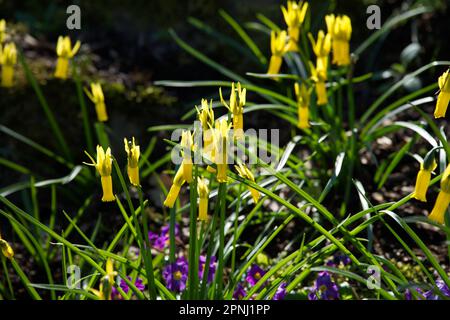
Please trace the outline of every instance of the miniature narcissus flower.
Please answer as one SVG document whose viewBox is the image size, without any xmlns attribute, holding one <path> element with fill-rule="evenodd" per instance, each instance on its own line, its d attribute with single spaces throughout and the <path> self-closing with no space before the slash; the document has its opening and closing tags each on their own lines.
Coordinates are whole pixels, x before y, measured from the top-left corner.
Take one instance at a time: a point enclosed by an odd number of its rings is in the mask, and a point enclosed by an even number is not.
<svg viewBox="0 0 450 320">
<path fill-rule="evenodd" d="M 295 93 L 297 98 L 298 116 L 298 123 L 297 125 L 299 129 L 305 129 L 310 127 L 309 122 L 309 111 L 311 91 L 310 87 L 309 90 L 305 84 L 301 84 L 295 83 Z"/>
<path fill-rule="evenodd" d="M 241 163 L 239 163 L 235 168 L 240 176 L 243 178 L 247 179 L 254 183 L 255 183 L 255 179 L 253 174 L 250 170 L 245 164 Z M 259 191 L 251 187 L 248 187 L 252 197 L 255 204 L 258 202 L 260 195 Z"/>
<path fill-rule="evenodd" d="M 112 160 L 111 150 L 108 146 L 106 153 L 101 145 L 97 145 L 97 158 L 96 162 L 86 151 L 86 153 L 90 159 L 91 159 L 92 163 L 85 163 L 85 164 L 94 166 L 97 170 L 101 177 L 101 182 L 103 193 L 102 201 L 107 202 L 114 201 L 115 197 L 113 193 L 111 172 L 112 172 Z"/>
<path fill-rule="evenodd" d="M 315 85 L 316 92 L 317 98 L 317 105 L 322 106 L 320 105 L 325 105 L 328 103 L 328 99 L 327 94 L 325 80 L 326 82 L 326 71 L 324 70 L 317 70 L 314 65 L 310 62 L 311 75 L 311 79 L 314 81 Z"/>
<path fill-rule="evenodd" d="M 437 167 L 437 165 L 432 155 L 428 156 L 420 165 L 420 169 L 417 175 L 415 189 L 411 197 L 416 199 L 420 201 L 426 202 L 426 195 L 431 178 L 431 174 L 433 170 Z"/>
<path fill-rule="evenodd" d="M 277 32 L 272 30 L 271 35 L 271 51 L 272 55 L 269 64 L 269 68 L 267 72 L 269 74 L 278 74 L 280 70 L 282 62 L 282 57 L 286 52 L 286 45 L 287 35 L 286 31 Z"/>
<path fill-rule="evenodd" d="M 68 76 L 69 60 L 75 56 L 79 49 L 81 45 L 80 41 L 77 41 L 73 47 L 72 46 L 70 37 L 66 36 L 59 36 L 58 39 L 56 49 L 57 56 L 58 56 L 56 68 L 54 76 L 61 79 L 67 79 Z"/>
<path fill-rule="evenodd" d="M 206 157 L 211 157 L 211 153 L 213 149 L 213 136 L 211 127 L 214 125 L 215 118 L 214 117 L 214 111 L 212 107 L 212 99 L 208 105 L 208 101 L 206 99 L 201 99 L 201 108 L 200 110 L 196 107 L 199 120 L 200 120 L 202 129 L 203 137 L 203 151 Z"/>
<path fill-rule="evenodd" d="M 232 83 L 230 98 L 229 104 L 226 103 L 222 96 L 221 88 L 219 89 L 220 97 L 222 103 L 232 112 L 233 116 L 233 133 L 235 138 L 240 139 L 244 137 L 243 124 L 243 108 L 246 102 L 246 88 L 241 89 L 241 85 L 238 81 L 236 88 L 234 83 Z"/>
<path fill-rule="evenodd" d="M 184 180 L 188 183 L 192 183 L 192 175 L 193 165 L 192 156 L 191 152 L 194 150 L 194 146 L 192 134 L 190 131 L 183 131 L 182 133 L 181 142 L 181 146 L 182 150 L 181 151 L 183 158 L 181 166 L 183 167 L 183 176 Z"/>
<path fill-rule="evenodd" d="M 217 181 L 220 183 L 227 183 L 228 154 L 229 132 L 231 126 L 226 119 L 216 120 L 214 131 L 214 140 L 215 154 L 214 161 L 217 166 Z"/>
<path fill-rule="evenodd" d="M 331 48 L 331 34 L 325 34 L 321 29 L 318 34 L 317 41 L 314 40 L 313 36 L 309 33 L 308 35 L 312 45 L 313 50 L 316 56 L 316 70 L 323 73 L 325 76 L 325 81 L 327 78 L 328 60 L 328 56 L 330 52 Z"/>
<path fill-rule="evenodd" d="M 13 87 L 14 70 L 14 66 L 17 61 L 17 52 L 16 47 L 14 43 L 7 43 L 2 49 L 0 46 L 0 63 L 2 66 L 2 78 L 1 85 L 4 87 Z"/>
<path fill-rule="evenodd" d="M 4 41 L 6 36 L 6 21 L 3 19 L 1 19 L 0 22 L 0 43 L 1 45 Z"/>
<path fill-rule="evenodd" d="M 84 89 L 84 90 L 86 94 L 93 103 L 94 103 L 98 121 L 102 122 L 106 122 L 108 119 L 103 91 L 100 83 L 91 83 L 91 92 L 85 88 Z"/>
<path fill-rule="evenodd" d="M 449 74 L 450 69 L 449 69 L 440 76 L 438 82 L 440 91 L 438 97 L 436 107 L 434 113 L 434 117 L 437 118 L 445 117 L 445 116 L 448 106 L 450 99 L 450 72 Z"/>
<path fill-rule="evenodd" d="M 2 237 L 0 233 L 0 248 L 2 252 L 3 255 L 7 258 L 11 260 L 14 256 L 14 252 L 12 248 L 6 240 L 2 239 Z"/>
<path fill-rule="evenodd" d="M 201 221 L 207 221 L 208 219 L 208 209 L 209 189 L 206 180 L 204 179 L 198 178 L 197 188 L 199 196 L 199 206 L 198 219 Z"/>
<path fill-rule="evenodd" d="M 113 285 L 115 282 L 115 277 L 117 277 L 117 273 L 118 272 L 114 271 L 113 265 L 113 261 L 109 258 L 106 263 L 106 273 L 101 279 L 99 287 L 99 290 L 98 290 L 91 288 L 90 291 L 94 293 L 100 300 L 111 300 L 111 298 L 113 290 Z"/>
<path fill-rule="evenodd" d="M 436 200 L 434 207 L 432 211 L 429 216 L 429 219 L 439 223 L 444 223 L 444 217 L 448 207 L 450 203 L 450 165 L 448 165 L 442 176 L 440 184 L 441 189 Z"/>
<path fill-rule="evenodd" d="M 140 149 L 139 145 L 135 145 L 135 140 L 134 136 L 130 142 L 125 137 L 124 142 L 125 150 L 127 154 L 127 173 L 131 184 L 135 186 L 140 186 L 139 173 L 139 165 Z"/>
<path fill-rule="evenodd" d="M 164 202 L 164 206 L 171 208 L 173 207 L 176 200 L 180 191 L 182 186 L 185 182 L 183 171 L 183 166 L 181 165 L 177 171 L 174 178 L 173 183 L 170 189 Z"/>
<path fill-rule="evenodd" d="M 299 1 L 297 4 L 295 1 L 288 1 L 286 9 L 283 5 L 281 8 L 285 21 L 288 27 L 288 32 L 289 38 L 286 50 L 289 51 L 298 51 L 298 45 L 300 30 L 300 28 L 303 23 L 304 22 L 308 7 L 308 2 Z"/>
<path fill-rule="evenodd" d="M 334 15 L 327 15 L 325 19 L 327 24 L 328 32 L 331 36 L 332 40 L 333 54 L 333 63 L 339 66 L 345 66 L 350 64 L 350 48 L 349 43 L 351 36 L 352 31 L 351 20 L 348 16 L 344 15 L 335 17 Z"/>
</svg>

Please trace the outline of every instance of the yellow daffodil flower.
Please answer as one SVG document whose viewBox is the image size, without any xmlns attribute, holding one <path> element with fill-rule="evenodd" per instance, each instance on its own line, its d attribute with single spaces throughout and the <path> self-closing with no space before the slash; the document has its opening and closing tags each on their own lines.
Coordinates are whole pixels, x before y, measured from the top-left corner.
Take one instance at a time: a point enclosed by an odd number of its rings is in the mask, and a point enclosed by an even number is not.
<svg viewBox="0 0 450 320">
<path fill-rule="evenodd" d="M 176 200 L 183 184 L 185 183 L 183 169 L 184 167 L 181 165 L 175 175 L 172 186 L 171 187 L 164 202 L 164 206 L 171 208 L 173 207 Z"/>
<path fill-rule="evenodd" d="M 196 107 L 199 120 L 201 122 L 203 137 L 203 152 L 207 158 L 211 159 L 213 148 L 212 141 L 213 143 L 213 136 L 211 128 L 214 124 L 215 119 L 214 118 L 214 112 L 212 106 L 212 99 L 208 105 L 208 101 L 206 99 L 202 99 L 201 104 L 201 108 L 200 110 Z"/>
<path fill-rule="evenodd" d="M 0 45 L 0 64 L 2 64 L 2 78 L 1 85 L 4 87 L 13 87 L 14 70 L 14 66 L 17 62 L 17 52 L 16 47 L 14 43 L 7 43 L 2 49 Z"/>
<path fill-rule="evenodd" d="M 208 219 L 208 209 L 209 189 L 207 183 L 205 179 L 198 178 L 197 188 L 199 196 L 199 204 L 198 219 L 201 221 L 207 221 Z"/>
<path fill-rule="evenodd" d="M 247 166 L 243 163 L 239 163 L 235 168 L 240 176 L 253 182 L 255 182 L 255 180 L 254 176 Z M 251 187 L 247 187 L 250 192 L 252 197 L 255 204 L 259 201 L 260 193 L 255 189 Z"/>
<path fill-rule="evenodd" d="M 139 164 L 140 150 L 140 146 L 136 146 L 134 137 L 132 137 L 132 141 L 128 141 L 125 137 L 124 142 L 125 150 L 127 154 L 127 173 L 131 184 L 135 186 L 140 186 L 139 171 Z"/>
<path fill-rule="evenodd" d="M 333 54 L 333 63 L 339 66 L 345 66 L 350 64 L 350 49 L 349 42 L 351 37 L 352 29 L 351 23 L 351 19 L 346 15 L 334 17 L 334 15 L 328 15 L 325 17 L 328 30 L 328 32 L 331 36 L 332 40 Z"/>
<path fill-rule="evenodd" d="M 214 140 L 215 154 L 214 160 L 217 166 L 217 179 L 219 183 L 226 183 L 227 181 L 228 155 L 229 131 L 232 125 L 228 123 L 226 119 L 225 119 L 215 121 L 215 127 L 213 133 Z"/>
<path fill-rule="evenodd" d="M 6 36 L 6 21 L 3 19 L 1 19 L 0 22 L 0 43 L 1 45 L 4 41 Z"/>
<path fill-rule="evenodd" d="M 286 31 L 277 32 L 272 30 L 271 35 L 271 51 L 272 55 L 269 64 L 268 74 L 278 74 L 280 70 L 282 62 L 282 57 L 286 52 L 286 45 L 287 35 Z"/>
<path fill-rule="evenodd" d="M 311 79 L 315 82 L 315 86 L 317 98 L 317 105 L 321 106 L 322 105 L 326 105 L 328 102 L 326 87 L 325 83 L 326 79 L 326 72 L 323 71 L 325 70 L 317 70 L 315 66 L 311 63 L 310 62 L 311 75 Z"/>
<path fill-rule="evenodd" d="M 450 69 L 449 69 L 440 76 L 438 82 L 440 90 L 437 101 L 436 107 L 434 113 L 434 117 L 437 118 L 445 117 L 445 116 L 448 106 L 450 99 L 450 75 L 449 73 Z"/>
<path fill-rule="evenodd" d="M 297 98 L 298 114 L 298 125 L 297 125 L 299 129 L 305 129 L 310 127 L 309 122 L 309 110 L 310 102 L 311 88 L 308 89 L 306 85 L 302 84 L 295 83 L 295 93 Z"/>
<path fill-rule="evenodd" d="M 282 13 L 286 23 L 288 27 L 288 32 L 289 38 L 287 46 L 286 51 L 298 51 L 298 45 L 300 30 L 300 28 L 303 23 L 304 22 L 308 7 L 308 2 L 299 1 L 298 3 L 294 1 L 287 1 L 287 8 L 281 6 Z"/>
<path fill-rule="evenodd" d="M 12 248 L 6 240 L 2 239 L 1 233 L 0 235 L 0 248 L 2 252 L 2 253 L 6 258 L 11 260 L 14 256 L 14 252 Z"/>
<path fill-rule="evenodd" d="M 108 146 L 106 153 L 101 145 L 97 145 L 97 158 L 96 162 L 86 151 L 86 153 L 90 159 L 91 159 L 92 163 L 85 163 L 85 164 L 94 166 L 97 170 L 101 177 L 101 181 L 103 193 L 102 201 L 107 202 L 114 201 L 115 197 L 113 193 L 111 171 L 112 173 L 112 161 L 111 150 Z"/>
<path fill-rule="evenodd" d="M 427 166 L 423 163 L 420 164 L 420 169 L 417 175 L 416 180 L 415 189 L 412 195 L 412 198 L 414 198 L 420 201 L 426 202 L 426 194 L 430 183 L 432 170 L 433 171 L 436 167 L 437 165 L 433 158 L 431 164 Z"/>
<path fill-rule="evenodd" d="M 448 165 L 442 176 L 440 184 L 441 188 L 437 198 L 433 209 L 428 218 L 439 223 L 444 223 L 444 217 L 448 207 L 450 203 L 450 165 Z"/>
<path fill-rule="evenodd" d="M 84 88 L 84 90 L 86 94 L 93 103 L 94 103 L 98 121 L 102 122 L 106 122 L 108 119 L 103 91 L 100 83 L 91 83 L 91 92 Z"/>
<path fill-rule="evenodd" d="M 77 41 L 72 49 L 71 38 L 67 36 L 59 36 L 57 41 L 56 52 L 58 57 L 57 62 L 55 73 L 55 77 L 62 79 L 67 79 L 68 76 L 69 60 L 75 56 L 79 49 L 81 45 L 80 41 Z"/>
<path fill-rule="evenodd" d="M 246 102 L 246 88 L 242 89 L 240 84 L 238 81 L 236 88 L 234 83 L 232 83 L 230 98 L 228 105 L 223 98 L 222 93 L 220 88 L 219 90 L 220 98 L 222 103 L 230 110 L 233 115 L 233 134 L 236 139 L 241 139 L 244 137 L 243 124 L 243 108 Z"/>
<path fill-rule="evenodd" d="M 100 290 L 98 290 L 91 288 L 90 291 L 94 293 L 100 300 L 111 300 L 112 288 L 118 273 L 113 269 L 113 263 L 111 259 L 108 259 L 106 263 L 106 272 L 105 276 L 103 276 L 100 282 L 99 289 Z"/>
<path fill-rule="evenodd" d="M 328 60 L 328 56 L 330 52 L 331 48 L 331 34 L 325 34 L 321 29 L 318 34 L 317 41 L 315 41 L 313 37 L 309 32 L 308 36 L 311 42 L 313 50 L 316 56 L 316 69 L 325 75 L 325 80 L 327 80 Z"/>
<path fill-rule="evenodd" d="M 191 152 L 194 148 L 193 138 L 191 132 L 189 131 L 184 131 L 182 132 L 181 143 L 183 160 L 181 165 L 183 168 L 183 176 L 184 180 L 188 183 L 192 183 L 192 176 L 193 164 Z"/>
</svg>

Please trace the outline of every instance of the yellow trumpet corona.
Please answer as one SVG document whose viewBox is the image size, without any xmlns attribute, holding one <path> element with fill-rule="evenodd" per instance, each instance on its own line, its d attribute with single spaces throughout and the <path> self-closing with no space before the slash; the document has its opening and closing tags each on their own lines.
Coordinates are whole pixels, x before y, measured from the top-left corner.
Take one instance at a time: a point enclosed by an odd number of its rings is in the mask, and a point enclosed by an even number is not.
<svg viewBox="0 0 450 320">
<path fill-rule="evenodd" d="M 307 89 L 306 85 L 302 84 L 295 83 L 295 93 L 297 98 L 298 114 L 298 125 L 297 125 L 299 129 L 305 129 L 310 127 L 309 120 L 309 110 L 310 102 L 311 88 Z"/>
<path fill-rule="evenodd" d="M 164 202 L 164 206 L 171 208 L 173 207 L 181 189 L 181 188 L 185 181 L 184 179 L 183 166 L 180 166 L 178 170 L 175 175 L 172 186 L 171 187 Z"/>
<path fill-rule="evenodd" d="M 325 80 L 326 82 L 326 71 L 322 70 L 317 70 L 315 66 L 311 63 L 310 62 L 311 75 L 311 79 L 315 82 L 315 86 L 317 98 L 317 105 L 322 106 L 320 105 L 325 105 L 328 103 L 328 99 L 327 94 Z"/>
<path fill-rule="evenodd" d="M 228 163 L 227 165 L 228 157 L 228 152 L 229 131 L 232 125 L 228 123 L 226 119 L 225 119 L 215 121 L 214 136 L 213 134 L 214 139 L 215 155 L 214 160 L 217 166 L 217 181 L 220 183 L 227 183 L 227 173 Z"/>
<path fill-rule="evenodd" d="M 320 30 L 317 37 L 317 42 L 309 32 L 308 36 L 312 45 L 313 50 L 316 56 L 316 69 L 321 73 L 325 75 L 325 80 L 327 80 L 328 61 L 328 57 L 331 50 L 331 35 L 327 34 L 325 35 L 324 31 Z"/>
<path fill-rule="evenodd" d="M 243 113 L 244 106 L 246 102 L 246 89 L 241 87 L 241 85 L 238 81 L 236 88 L 234 83 L 232 83 L 230 98 L 228 105 L 222 95 L 221 89 L 219 89 L 220 98 L 222 103 L 232 112 L 233 116 L 233 134 L 236 139 L 242 139 L 244 136 Z"/>
<path fill-rule="evenodd" d="M 436 109 L 435 107 L 434 116 L 436 118 L 446 117 L 445 116 L 448 106 L 450 99 L 450 76 L 449 72 L 450 70 L 448 70 L 445 72 L 439 77 L 438 82 L 440 90 L 437 100 Z"/>
<path fill-rule="evenodd" d="M 269 64 L 268 74 L 278 74 L 280 70 L 282 63 L 282 57 L 286 52 L 287 47 L 286 45 L 287 35 L 286 31 L 277 32 L 272 30 L 271 35 L 271 54 L 272 52 L 271 58 Z"/>
<path fill-rule="evenodd" d="M 214 112 L 212 106 L 212 99 L 208 105 L 208 101 L 206 99 L 202 99 L 201 103 L 201 107 L 200 111 L 197 107 L 197 112 L 200 123 L 201 122 L 203 137 L 203 151 L 206 157 L 211 158 L 212 154 L 213 144 L 212 145 L 213 140 L 212 131 L 210 128 L 214 125 Z"/>
<path fill-rule="evenodd" d="M 350 48 L 349 43 L 351 36 L 352 31 L 351 20 L 348 16 L 344 15 L 335 17 L 334 15 L 328 15 L 325 17 L 328 30 L 328 32 L 331 36 L 332 40 L 333 54 L 333 63 L 339 66 L 345 66 L 350 64 Z"/>
<path fill-rule="evenodd" d="M 70 37 L 66 36 L 59 36 L 57 41 L 56 52 L 58 57 L 54 77 L 62 79 L 67 79 L 68 76 L 69 60 L 75 56 L 79 49 L 81 45 L 80 41 L 77 41 L 73 47 L 72 46 Z"/>
<path fill-rule="evenodd" d="M 102 277 L 100 281 L 99 290 L 93 289 L 91 287 L 90 291 L 94 293 L 100 300 L 111 300 L 112 289 L 113 285 L 115 282 L 115 276 L 116 278 L 118 274 L 113 268 L 113 263 L 111 259 L 108 259 L 106 263 L 106 274 Z"/>
<path fill-rule="evenodd" d="M 287 46 L 285 51 L 298 51 L 298 45 L 300 30 L 300 28 L 304 21 L 308 8 L 308 3 L 303 1 L 299 1 L 298 3 L 294 1 L 287 1 L 287 7 L 281 6 L 282 13 L 286 23 L 288 27 L 288 32 L 289 38 Z"/>
<path fill-rule="evenodd" d="M 112 173 L 112 159 L 111 150 L 108 146 L 106 153 L 101 145 L 97 145 L 97 157 L 96 161 L 87 153 L 88 157 L 91 159 L 92 163 L 85 163 L 88 165 L 96 166 L 95 167 L 101 177 L 101 183 L 103 192 L 102 201 L 105 202 L 110 202 L 115 200 L 115 197 L 113 193 L 111 171 Z"/>
<path fill-rule="evenodd" d="M 1 85 L 4 87 L 13 87 L 14 70 L 14 66 L 17 62 L 17 52 L 16 47 L 14 43 L 7 43 L 2 49 L 0 46 L 0 64 L 2 64 L 2 78 Z"/>
<path fill-rule="evenodd" d="M 90 91 L 85 88 L 84 89 L 84 90 L 86 94 L 93 103 L 94 103 L 98 121 L 102 122 L 106 122 L 108 119 L 107 111 L 106 109 L 105 100 L 101 84 L 99 83 L 91 83 L 91 91 Z"/>
<path fill-rule="evenodd" d="M 183 174 L 184 180 L 188 183 L 192 183 L 192 174 L 193 164 L 191 152 L 194 148 L 193 138 L 191 132 L 189 131 L 183 131 L 182 133 L 181 142 L 183 161 L 182 160 Z"/>
<path fill-rule="evenodd" d="M 6 258 L 11 260 L 14 256 L 14 252 L 12 248 L 6 240 L 2 239 L 1 233 L 0 235 L 0 248 L 2 252 L 2 253 Z"/>
<path fill-rule="evenodd" d="M 135 144 L 135 139 L 133 136 L 131 141 L 128 141 L 125 137 L 124 142 L 125 150 L 127 154 L 127 173 L 131 184 L 135 186 L 140 186 L 139 171 L 139 164 L 140 150 L 140 146 Z"/>
<path fill-rule="evenodd" d="M 4 41 L 6 36 L 6 21 L 3 19 L 1 19 L 0 22 L 0 43 L 1 45 Z"/>
<path fill-rule="evenodd" d="M 424 202 L 428 201 L 426 199 L 426 194 L 430 183 L 432 170 L 433 171 L 436 167 L 437 165 L 435 161 L 433 161 L 432 165 L 426 169 L 423 163 L 421 163 L 419 172 L 418 173 L 416 179 L 415 189 L 412 195 L 412 198 L 414 198 L 420 201 Z"/>
<path fill-rule="evenodd" d="M 206 181 L 207 180 L 198 178 L 197 188 L 199 196 L 199 204 L 198 219 L 201 221 L 207 221 L 208 219 L 208 209 L 209 189 Z"/>
<path fill-rule="evenodd" d="M 429 219 L 439 223 L 444 223 L 444 217 L 448 207 L 450 203 L 450 165 L 448 165 L 442 176 L 440 185 L 441 189 L 439 193 L 432 211 L 429 216 Z"/>
<path fill-rule="evenodd" d="M 250 170 L 245 164 L 241 163 L 239 163 L 235 168 L 240 176 L 243 178 L 247 179 L 255 183 L 255 179 L 253 174 Z M 255 204 L 257 203 L 260 197 L 260 192 L 255 189 L 251 187 L 248 187 L 248 191 L 249 190 L 253 200 Z"/>
</svg>

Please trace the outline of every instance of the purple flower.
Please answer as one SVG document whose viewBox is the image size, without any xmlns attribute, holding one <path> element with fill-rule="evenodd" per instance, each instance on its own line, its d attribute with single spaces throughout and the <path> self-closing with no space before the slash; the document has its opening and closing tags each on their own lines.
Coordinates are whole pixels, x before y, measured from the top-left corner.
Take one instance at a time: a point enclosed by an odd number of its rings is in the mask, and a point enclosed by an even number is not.
<svg viewBox="0 0 450 320">
<path fill-rule="evenodd" d="M 183 257 L 179 257 L 175 263 L 170 264 L 165 267 L 162 274 L 168 288 L 173 291 L 178 292 L 183 292 L 186 288 L 186 284 L 188 276 L 188 261 Z"/>
<path fill-rule="evenodd" d="M 246 280 L 250 285 L 254 285 L 263 277 L 266 272 L 256 264 L 253 264 L 250 269 L 247 275 Z"/>
<path fill-rule="evenodd" d="M 405 292 L 405 300 L 413 300 L 414 298 L 414 296 L 412 294 L 412 290 L 414 290 L 420 295 L 423 297 L 424 297 L 424 293 L 422 289 L 418 288 L 414 288 L 410 289 L 406 289 Z"/>
<path fill-rule="evenodd" d="M 165 236 L 169 237 L 170 231 L 170 223 L 165 225 L 161 228 L 161 236 Z M 180 234 L 180 227 L 178 223 L 175 223 L 175 237 L 179 236 Z"/>
<path fill-rule="evenodd" d="M 242 300 L 247 294 L 245 288 L 239 283 L 234 293 L 233 294 L 233 298 L 237 300 Z"/>
<path fill-rule="evenodd" d="M 134 284 L 138 290 L 142 292 L 145 290 L 145 286 L 143 283 L 142 279 L 138 278 L 137 277 Z M 122 289 L 124 293 L 128 293 L 130 289 L 127 283 L 124 279 L 120 279 L 119 287 Z M 121 295 L 115 287 L 112 287 L 112 297 L 115 297 L 119 299 L 123 299 L 122 295 Z M 132 278 L 129 276 L 127 276 L 128 280 L 132 282 Z"/>
<path fill-rule="evenodd" d="M 335 300 L 339 299 L 339 289 L 337 285 L 333 282 L 329 273 L 325 271 L 319 273 L 317 278 L 313 287 L 310 291 L 308 295 L 308 300 L 319 300 L 317 299 L 326 300 Z"/>
<path fill-rule="evenodd" d="M 152 247 L 157 250 L 159 251 L 163 251 L 169 244 L 170 240 L 170 225 L 168 224 L 161 228 L 161 232 L 160 235 L 151 231 L 148 232 L 149 241 Z M 175 237 L 178 237 L 180 233 L 180 229 L 179 224 L 175 224 Z"/>
<path fill-rule="evenodd" d="M 439 295 L 435 293 L 435 290 L 430 290 L 424 293 L 423 296 L 424 296 L 426 300 L 440 300 L 442 295 L 448 297 L 450 297 L 450 290 L 448 286 L 446 285 L 442 279 L 438 279 L 436 282 L 437 289 L 440 291 L 441 295 Z"/>
<path fill-rule="evenodd" d="M 350 258 L 346 255 L 336 255 L 331 259 L 326 262 L 326 265 L 329 266 L 334 267 L 338 267 L 342 264 L 344 266 L 345 266 L 351 263 L 351 262 Z"/>
<path fill-rule="evenodd" d="M 287 291 L 286 293 L 286 288 L 287 284 L 286 283 L 282 283 L 277 290 L 274 296 L 273 295 L 273 300 L 282 300 L 285 298 Z"/>
<path fill-rule="evenodd" d="M 216 258 L 215 256 L 211 256 L 209 265 L 209 269 L 207 277 L 207 282 L 210 283 L 211 283 L 214 277 L 216 269 Z M 202 255 L 199 258 L 199 279 L 203 279 L 206 262 L 206 256 Z"/>
</svg>

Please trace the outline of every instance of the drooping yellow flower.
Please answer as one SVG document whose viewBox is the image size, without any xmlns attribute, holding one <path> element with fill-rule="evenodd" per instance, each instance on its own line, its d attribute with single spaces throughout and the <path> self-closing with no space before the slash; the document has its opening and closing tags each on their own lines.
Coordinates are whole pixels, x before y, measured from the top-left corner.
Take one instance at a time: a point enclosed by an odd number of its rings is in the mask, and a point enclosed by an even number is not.
<svg viewBox="0 0 450 320">
<path fill-rule="evenodd" d="M 241 139 L 244 137 L 243 114 L 243 108 L 246 102 L 246 88 L 241 89 L 241 85 L 238 81 L 236 88 L 234 83 L 232 83 L 230 98 L 228 105 L 223 98 L 222 93 L 220 88 L 219 90 L 220 98 L 222 103 L 232 112 L 233 116 L 233 134 L 236 139 Z"/>
<path fill-rule="evenodd" d="M 198 219 L 201 221 L 207 221 L 208 219 L 208 209 L 209 189 L 207 183 L 205 179 L 198 178 L 197 187 L 198 192 L 199 196 L 199 204 Z"/>
<path fill-rule="evenodd" d="M 316 92 L 317 98 L 317 105 L 322 106 L 320 105 L 325 105 L 328 103 L 328 99 L 327 94 L 325 82 L 326 80 L 326 72 L 323 71 L 325 70 L 317 70 L 315 66 L 311 63 L 310 62 L 311 75 L 311 79 L 314 81 L 315 85 Z"/>
<path fill-rule="evenodd" d="M 445 116 L 448 106 L 450 99 L 450 75 L 449 73 L 450 69 L 449 69 L 440 76 L 438 82 L 440 90 L 437 101 L 436 107 L 434 113 L 434 117 L 437 118 L 445 117 Z"/>
<path fill-rule="evenodd" d="M 203 151 L 206 157 L 211 159 L 213 148 L 213 134 L 211 129 L 214 124 L 215 119 L 214 118 L 214 112 L 212 106 L 212 99 L 208 105 L 208 101 L 206 99 L 202 99 L 201 103 L 201 107 L 200 111 L 196 106 L 197 110 L 198 117 L 201 123 L 203 136 Z"/>
<path fill-rule="evenodd" d="M 87 163 L 85 164 L 94 166 L 97 170 L 101 177 L 101 181 L 103 193 L 102 201 L 107 202 L 114 201 L 115 197 L 113 193 L 111 171 L 112 173 L 112 161 L 111 150 L 108 146 L 106 153 L 101 145 L 97 145 L 97 158 L 96 162 L 86 151 L 86 153 L 90 159 L 91 159 L 92 163 Z"/>
<path fill-rule="evenodd" d="M 58 57 L 54 77 L 62 79 L 67 79 L 68 75 L 69 61 L 78 51 L 81 45 L 80 41 L 77 41 L 72 49 L 71 40 L 69 36 L 59 36 L 57 41 L 56 52 Z"/>
<path fill-rule="evenodd" d="M 450 164 L 449 164 L 443 174 L 441 180 L 440 185 L 441 189 L 436 200 L 434 207 L 432 211 L 429 216 L 429 219 L 439 223 L 444 223 L 444 217 L 448 207 L 450 203 Z"/>
<path fill-rule="evenodd" d="M 303 1 L 299 1 L 298 3 L 294 1 L 287 1 L 287 8 L 281 6 L 282 13 L 286 23 L 288 27 L 288 32 L 289 38 L 286 50 L 289 51 L 298 51 L 298 45 L 300 30 L 300 28 L 303 23 L 304 22 L 308 7 L 308 3 Z"/>
<path fill-rule="evenodd" d="M 327 80 L 327 75 L 329 55 L 331 48 L 331 34 L 325 34 L 321 29 L 318 34 L 317 41 L 315 41 L 313 37 L 309 32 L 308 36 L 311 42 L 313 50 L 316 56 L 316 69 L 321 73 L 325 74 L 325 80 Z"/>
<path fill-rule="evenodd" d="M 0 22 L 0 45 L 4 42 L 6 35 L 6 21 L 3 19 L 1 19 Z"/>
<path fill-rule="evenodd" d="M 213 134 L 214 140 L 215 154 L 214 161 L 217 166 L 217 181 L 220 183 L 227 183 L 228 154 L 229 132 L 231 125 L 224 119 L 215 121 L 214 136 Z"/>
<path fill-rule="evenodd" d="M 305 129 L 310 127 L 309 120 L 309 110 L 310 104 L 311 88 L 309 88 L 304 84 L 299 85 L 296 81 L 295 86 L 295 93 L 297 98 L 298 116 L 298 123 L 297 125 L 299 129 Z"/>
<path fill-rule="evenodd" d="M 17 52 L 16 47 L 14 43 L 7 43 L 2 49 L 0 45 L 0 63 L 2 66 L 2 78 L 1 85 L 4 87 L 13 87 L 14 70 L 14 66 L 17 62 Z"/>
<path fill-rule="evenodd" d="M 182 132 L 181 143 L 182 150 L 181 151 L 183 158 L 182 164 L 181 165 L 183 168 L 183 175 L 184 179 L 187 183 L 191 183 L 192 181 L 192 176 L 193 164 L 191 152 L 194 148 L 193 138 L 191 132 L 187 130 L 186 130 Z"/>
<path fill-rule="evenodd" d="M 181 189 L 181 188 L 185 181 L 184 178 L 183 170 L 183 166 L 180 166 L 178 170 L 175 175 L 172 186 L 171 187 L 164 202 L 164 206 L 171 208 L 173 207 L 176 200 Z"/>
<path fill-rule="evenodd" d="M 139 164 L 140 150 L 140 146 L 135 144 L 135 139 L 133 136 L 131 141 L 128 141 L 125 137 L 124 140 L 125 150 L 127 154 L 127 173 L 131 184 L 135 186 L 140 186 L 139 171 Z"/>
<path fill-rule="evenodd" d="M 345 15 L 334 17 L 334 15 L 327 15 L 325 19 L 327 24 L 328 32 L 331 36 L 332 40 L 333 54 L 333 63 L 339 66 L 345 66 L 350 64 L 350 48 L 349 43 L 351 36 L 352 31 L 351 20 L 348 16 Z"/>
<path fill-rule="evenodd" d="M 278 74 L 280 70 L 282 62 L 282 57 L 286 52 L 286 45 L 287 35 L 286 31 L 277 32 L 272 30 L 271 35 L 271 51 L 272 55 L 269 64 L 268 74 Z"/>
<path fill-rule="evenodd" d="M 255 180 L 254 176 L 247 166 L 243 163 L 239 163 L 235 168 L 240 176 L 253 182 L 255 182 Z M 247 187 L 250 192 L 252 197 L 255 204 L 258 202 L 260 195 L 259 191 L 251 187 Z"/>
<path fill-rule="evenodd" d="M 111 300 L 112 289 L 115 282 L 115 278 L 116 278 L 118 273 L 113 269 L 113 263 L 111 259 L 108 259 L 106 263 L 106 274 L 102 277 L 100 281 L 99 290 L 98 290 L 91 288 L 90 291 L 94 293 L 100 300 Z"/>
<path fill-rule="evenodd" d="M 11 260 L 14 256 L 14 252 L 12 248 L 6 240 L 2 239 L 1 233 L 0 235 L 0 248 L 2 252 L 2 253 L 6 258 Z"/>
<path fill-rule="evenodd" d="M 418 173 L 416 179 L 415 189 L 412 195 L 412 198 L 414 198 L 420 201 L 426 202 L 426 194 L 430 183 L 432 171 L 436 168 L 437 164 L 436 163 L 433 159 L 431 164 L 427 167 L 424 163 L 421 163 L 419 172 Z"/>
<path fill-rule="evenodd" d="M 91 83 L 91 91 L 90 91 L 85 88 L 84 89 L 84 90 L 86 94 L 89 98 L 95 105 L 96 114 L 97 114 L 98 121 L 102 122 L 106 122 L 108 119 L 103 91 L 100 83 Z"/>
</svg>

